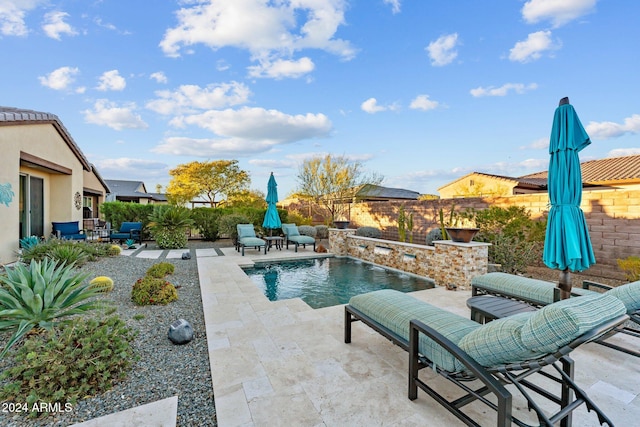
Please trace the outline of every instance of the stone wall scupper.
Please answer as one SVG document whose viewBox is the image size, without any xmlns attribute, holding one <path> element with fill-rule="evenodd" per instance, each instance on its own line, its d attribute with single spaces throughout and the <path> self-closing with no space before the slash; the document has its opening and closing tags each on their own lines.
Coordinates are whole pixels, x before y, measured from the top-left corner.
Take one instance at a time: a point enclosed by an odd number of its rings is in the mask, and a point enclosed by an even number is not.
<svg viewBox="0 0 640 427">
<path fill-rule="evenodd" d="M 454 286 L 461 289 L 469 289 L 473 277 L 487 273 L 488 261 L 488 248 L 489 244 L 477 242 L 465 243 L 457 243 L 450 241 L 437 241 L 431 246 L 355 236 L 355 229 L 329 229 L 329 239 L 333 254 L 340 256 L 348 256 L 379 265 L 433 279 L 437 286 Z"/>
</svg>

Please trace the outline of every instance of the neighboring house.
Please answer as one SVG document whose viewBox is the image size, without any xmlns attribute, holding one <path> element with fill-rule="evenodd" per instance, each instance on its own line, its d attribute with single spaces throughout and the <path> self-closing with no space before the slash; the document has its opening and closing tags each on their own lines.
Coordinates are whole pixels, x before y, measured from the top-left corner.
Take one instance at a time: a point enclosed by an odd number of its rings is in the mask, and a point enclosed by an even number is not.
<svg viewBox="0 0 640 427">
<path fill-rule="evenodd" d="M 160 203 L 168 203 L 166 194 L 158 193 L 151 193 L 147 192 L 144 182 L 140 181 L 118 180 L 105 180 L 110 190 L 110 193 L 107 198 L 108 201 L 118 201 L 145 204 Z"/>
<path fill-rule="evenodd" d="M 84 196 L 90 198 L 95 208 L 101 202 L 108 189 L 57 116 L 49 113 L 9 107 L 0 107 L 0 146 L 3 154 L 0 160 L 0 222 L 3 228 L 0 238 L 0 264 L 16 261 L 20 238 L 27 236 L 50 236 L 52 229 L 51 221 L 79 221 L 82 225 Z"/>
<path fill-rule="evenodd" d="M 356 192 L 354 197 L 356 201 L 378 201 L 401 200 L 417 200 L 421 193 L 410 190 L 385 187 L 371 184 L 367 184 L 361 186 Z"/>
<path fill-rule="evenodd" d="M 542 192 L 547 192 L 547 171 L 542 171 L 519 177 L 510 177 L 473 172 L 455 180 L 437 189 L 442 198 L 497 196 L 501 196 Z M 625 156 L 586 161 L 581 163 L 581 168 L 584 188 L 600 188 L 607 187 L 611 188 L 640 189 L 640 155 Z"/>
</svg>

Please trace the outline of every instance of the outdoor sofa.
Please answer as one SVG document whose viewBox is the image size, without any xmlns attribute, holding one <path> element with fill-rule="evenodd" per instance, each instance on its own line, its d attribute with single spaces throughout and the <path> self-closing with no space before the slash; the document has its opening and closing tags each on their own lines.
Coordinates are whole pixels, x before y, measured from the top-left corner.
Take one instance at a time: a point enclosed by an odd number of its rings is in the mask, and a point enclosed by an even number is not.
<svg viewBox="0 0 640 427">
<path fill-rule="evenodd" d="M 142 244 L 142 222 L 122 222 L 118 231 L 111 231 L 109 235 L 111 241 L 117 240 L 124 241 L 128 240 L 132 240 L 137 243 Z"/>
<path fill-rule="evenodd" d="M 70 221 L 68 222 L 52 222 L 52 229 L 53 235 L 60 239 L 71 240 L 86 240 L 86 235 L 83 230 L 79 229 L 79 221 Z"/>
<path fill-rule="evenodd" d="M 243 257 L 245 252 L 245 247 L 254 247 L 259 251 L 261 247 L 264 247 L 264 252 L 266 255 L 267 248 L 266 241 L 257 237 L 255 231 L 253 224 L 237 224 L 237 233 L 238 235 L 236 245 L 236 250 L 241 252 Z"/>
<path fill-rule="evenodd" d="M 295 247 L 295 252 L 297 252 L 300 245 L 302 245 L 305 249 L 307 244 L 312 245 L 315 252 L 316 242 L 314 237 L 309 236 L 301 235 L 296 224 L 290 223 L 292 224 L 282 224 L 281 227 L 284 235 L 286 248 L 288 249 L 290 241 Z"/>
<path fill-rule="evenodd" d="M 472 278 L 472 295 L 490 295 L 522 301 L 537 307 L 542 307 L 559 300 L 559 289 L 555 283 L 499 272 L 492 272 Z M 630 321 L 639 326 L 633 327 L 629 323 L 596 340 L 600 344 L 640 358 L 640 351 L 607 341 L 611 336 L 619 332 L 633 337 L 640 338 L 640 281 L 631 282 L 621 286 L 613 287 L 590 281 L 583 281 L 583 288 L 572 288 L 571 296 L 573 297 L 603 293 L 615 296 L 626 306 Z"/>
<path fill-rule="evenodd" d="M 629 319 L 624 304 L 612 295 L 597 294 L 563 300 L 546 306 L 539 310 L 520 314 L 481 325 L 469 319 L 425 303 L 407 294 L 393 290 L 380 290 L 352 297 L 345 309 L 345 343 L 351 343 L 352 322 L 361 321 L 409 353 L 408 386 L 408 398 L 415 401 L 419 387 L 468 426 L 480 426 L 463 408 L 474 401 L 480 401 L 496 412 L 496 426 L 510 426 L 512 422 L 521 426 L 529 425 L 513 413 L 513 394 L 504 386 L 511 384 L 519 394 L 527 400 L 529 409 L 534 411 L 540 425 L 553 426 L 558 422 L 570 427 L 572 411 L 584 403 L 589 411 L 595 411 L 601 424 L 614 425 L 611 421 L 574 381 L 574 361 L 567 355 L 579 346 L 609 332 Z M 464 396 L 451 400 L 427 384 L 428 380 L 419 378 L 419 370 L 428 367 L 466 392 Z M 559 410 L 548 415 L 533 395 L 554 402 Z M 542 388 L 534 375 L 541 375 L 546 382 Z M 555 387 L 549 386 L 549 379 L 555 383 Z"/>
</svg>

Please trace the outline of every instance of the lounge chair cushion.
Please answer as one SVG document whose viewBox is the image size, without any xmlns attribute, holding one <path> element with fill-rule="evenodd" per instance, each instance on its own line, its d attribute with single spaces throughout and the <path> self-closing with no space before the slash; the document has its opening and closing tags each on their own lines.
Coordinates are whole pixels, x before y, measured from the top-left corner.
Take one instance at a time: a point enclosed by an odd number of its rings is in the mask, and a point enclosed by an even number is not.
<svg viewBox="0 0 640 427">
<path fill-rule="evenodd" d="M 265 241 L 259 238 L 255 237 L 244 237 L 240 239 L 240 243 L 245 246 L 250 247 L 263 246 L 265 245 Z"/>
<path fill-rule="evenodd" d="M 636 281 L 614 288 L 606 292 L 607 295 L 612 295 L 618 298 L 625 306 L 629 314 L 633 313 L 636 311 L 640 310 L 640 281 Z"/>
<path fill-rule="evenodd" d="M 300 236 L 299 230 L 295 224 L 282 224 L 282 229 L 284 234 L 288 237 Z"/>
<path fill-rule="evenodd" d="M 512 316 L 492 321 L 466 335 L 459 343 L 459 347 L 483 366 L 488 367 L 511 363 L 521 362 L 534 359 L 544 355 L 533 351 L 524 345 L 521 338 L 521 329 L 535 312 L 526 312 Z"/>
<path fill-rule="evenodd" d="M 456 345 L 465 335 L 482 326 L 471 320 L 423 302 L 404 293 L 393 290 L 381 290 L 355 296 L 350 299 L 349 304 L 372 319 L 408 341 L 409 337 L 410 321 L 414 319 L 418 319 L 437 330 Z M 465 367 L 442 347 L 425 336 L 421 334 L 419 346 L 419 351 L 441 368 L 451 372 L 461 371 Z"/>
<path fill-rule="evenodd" d="M 238 224 L 237 226 L 238 238 L 241 239 L 249 237 L 253 237 L 255 238 L 256 236 L 254 228 L 252 224 Z"/>
<path fill-rule="evenodd" d="M 612 295 L 595 294 L 567 299 L 548 305 L 533 313 L 523 326 L 521 330 L 521 338 L 524 346 L 535 352 L 546 353 L 555 352 L 561 347 L 569 343 L 581 335 L 606 321 L 627 313 L 626 307 L 620 300 Z"/>
<path fill-rule="evenodd" d="M 473 285 L 505 295 L 519 297 L 544 305 L 550 304 L 554 302 L 554 289 L 557 287 L 555 283 L 499 272 L 492 272 L 475 277 L 471 280 Z M 595 292 L 584 289 L 578 288 L 573 288 L 571 293 L 582 295 L 592 294 Z"/>
</svg>

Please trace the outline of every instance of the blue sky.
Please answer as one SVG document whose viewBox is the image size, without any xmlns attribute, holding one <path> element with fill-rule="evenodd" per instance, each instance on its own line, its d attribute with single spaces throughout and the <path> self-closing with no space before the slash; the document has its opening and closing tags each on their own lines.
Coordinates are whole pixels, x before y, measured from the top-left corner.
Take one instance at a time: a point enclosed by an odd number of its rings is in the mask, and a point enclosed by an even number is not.
<svg viewBox="0 0 640 427">
<path fill-rule="evenodd" d="M 0 0 L 0 105 L 57 113 L 89 160 L 96 165 L 104 178 L 142 180 L 150 191 L 169 182 L 168 169 L 193 160 L 238 159 L 241 168 L 250 172 L 253 188 L 265 192 L 270 171 L 275 172 L 281 198 L 296 188 L 298 168 L 305 158 L 332 153 L 361 161 L 366 169 L 384 175 L 383 185 L 436 194 L 437 188 L 473 170 L 512 177 L 547 169 L 547 147 L 554 111 L 561 97 L 569 96 L 593 143 L 580 154 L 583 160 L 640 153 L 639 53 L 640 3 L 636 0 L 486 0 L 427 1 L 423 0 L 61 0 Z"/>
</svg>

